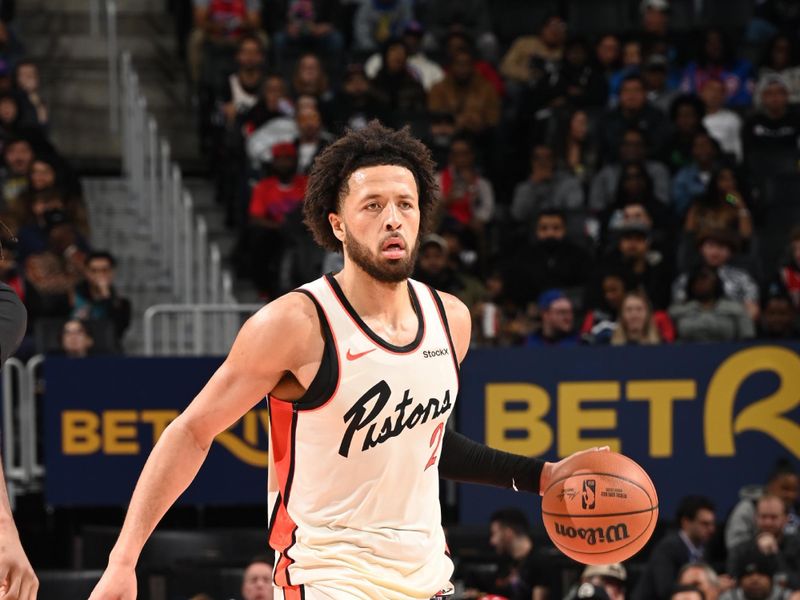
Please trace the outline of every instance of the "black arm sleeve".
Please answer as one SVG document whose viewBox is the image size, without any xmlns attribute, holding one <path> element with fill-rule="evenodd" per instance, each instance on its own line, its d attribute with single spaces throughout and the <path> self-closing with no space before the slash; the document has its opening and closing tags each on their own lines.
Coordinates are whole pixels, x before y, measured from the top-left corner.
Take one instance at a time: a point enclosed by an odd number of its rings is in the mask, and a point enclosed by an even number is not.
<svg viewBox="0 0 800 600">
<path fill-rule="evenodd" d="M 506 488 L 513 488 L 539 494 L 539 482 L 544 461 L 497 450 L 476 442 L 454 431 L 446 430 L 443 441 L 439 469 L 441 477 L 461 482 L 486 484 Z"/>
<path fill-rule="evenodd" d="M 13 289 L 4 283 L 0 283 L 0 366 L 4 363 L 6 359 L 14 353 L 22 340 L 26 330 L 27 318 L 27 312 L 22 302 Z"/>
</svg>

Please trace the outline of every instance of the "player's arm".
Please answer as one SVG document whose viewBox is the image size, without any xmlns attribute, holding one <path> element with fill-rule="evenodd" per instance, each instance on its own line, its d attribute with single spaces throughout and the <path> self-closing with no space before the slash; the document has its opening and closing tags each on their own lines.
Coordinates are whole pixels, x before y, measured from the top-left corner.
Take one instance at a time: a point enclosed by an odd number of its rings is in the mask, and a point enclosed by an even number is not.
<svg viewBox="0 0 800 600">
<path fill-rule="evenodd" d="M 536 458 L 507 453 L 476 442 L 455 431 L 447 430 L 443 439 L 439 471 L 442 478 L 468 483 L 477 483 L 541 494 L 546 489 L 554 471 L 559 467 L 560 463 L 546 462 Z M 466 355 L 470 345 L 472 319 L 469 309 L 454 296 L 440 292 L 457 357 L 460 365 Z M 582 452 L 598 451 L 597 447 Z"/>
<path fill-rule="evenodd" d="M 143 546 L 160 519 L 195 477 L 215 437 L 233 424 L 273 389 L 287 371 L 296 372 L 313 364 L 314 358 L 309 356 L 317 345 L 322 350 L 318 320 L 312 302 L 301 294 L 288 294 L 262 309 L 243 326 L 227 358 L 184 412 L 166 428 L 147 460 L 133 494 L 121 533 L 109 557 L 108 568 L 92 595 L 90 600 L 126 600 L 135 598 L 136 589 L 135 566 Z"/>
<path fill-rule="evenodd" d="M 35 599 L 38 586 L 38 581 L 20 543 L 18 533 L 14 523 L 10 503 L 6 489 L 1 456 L 0 457 L 0 541 L 0 598 L 18 598 L 25 600 Z M 15 351 L 23 337 L 26 329 L 27 315 L 24 305 L 10 286 L 0 283 L 0 365 Z"/>
</svg>

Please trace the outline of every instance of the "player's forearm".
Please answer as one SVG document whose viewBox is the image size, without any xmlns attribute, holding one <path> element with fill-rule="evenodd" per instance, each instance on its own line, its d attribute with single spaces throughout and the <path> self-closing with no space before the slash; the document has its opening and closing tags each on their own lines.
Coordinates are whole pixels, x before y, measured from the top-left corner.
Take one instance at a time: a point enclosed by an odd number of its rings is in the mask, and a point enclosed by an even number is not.
<svg viewBox="0 0 800 600">
<path fill-rule="evenodd" d="M 474 441 L 456 432 L 448 430 L 444 437 L 439 468 L 440 474 L 443 478 L 468 483 L 477 483 L 537 493 L 540 491 L 540 480 L 544 461 L 538 459 L 521 456 L 500 451 Z"/>
<path fill-rule="evenodd" d="M 205 459 L 209 448 L 200 444 L 180 417 L 167 427 L 154 448 L 147 461 L 134 491 L 120 536 L 109 558 L 109 563 L 135 565 L 146 541 L 162 517 L 193 480 Z"/>
<path fill-rule="evenodd" d="M 9 523 L 13 524 L 12 512 L 6 488 L 4 474 L 2 466 L 2 456 L 0 456 L 0 530 L 4 528 Z"/>
</svg>

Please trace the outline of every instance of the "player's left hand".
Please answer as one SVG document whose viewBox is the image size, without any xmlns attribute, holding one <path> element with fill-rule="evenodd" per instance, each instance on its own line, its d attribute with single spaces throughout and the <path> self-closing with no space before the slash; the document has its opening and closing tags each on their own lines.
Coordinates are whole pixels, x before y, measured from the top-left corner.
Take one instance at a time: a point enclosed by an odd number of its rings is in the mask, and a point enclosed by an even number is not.
<svg viewBox="0 0 800 600">
<path fill-rule="evenodd" d="M 559 471 L 565 462 L 569 461 L 573 457 L 592 452 L 606 452 L 611 449 L 607 446 L 595 447 L 577 452 L 557 462 L 545 462 L 541 472 L 539 490 L 541 496 L 549 486 L 554 474 Z"/>
<path fill-rule="evenodd" d="M 0 600 L 36 600 L 39 582 L 21 545 L 18 534 L 13 525 L 5 525 L 0 522 Z"/>
</svg>

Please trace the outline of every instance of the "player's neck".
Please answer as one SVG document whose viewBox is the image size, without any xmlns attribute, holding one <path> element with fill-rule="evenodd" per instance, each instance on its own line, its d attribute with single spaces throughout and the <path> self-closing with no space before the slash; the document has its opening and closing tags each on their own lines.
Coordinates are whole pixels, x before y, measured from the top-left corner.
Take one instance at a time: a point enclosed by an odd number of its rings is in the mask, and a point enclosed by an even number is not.
<svg viewBox="0 0 800 600">
<path fill-rule="evenodd" d="M 413 310 L 409 295 L 407 280 L 397 283 L 387 283 L 379 281 L 356 266 L 346 261 L 343 269 L 335 277 L 344 294 L 357 313 L 362 317 L 376 317 L 391 323 L 400 321 L 409 310 Z"/>
<path fill-rule="evenodd" d="M 533 545 L 531 539 L 525 536 L 514 538 L 511 549 L 511 555 L 514 560 L 522 560 L 532 551 Z"/>
</svg>

